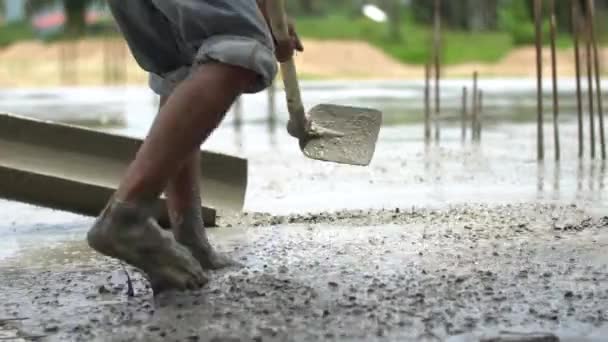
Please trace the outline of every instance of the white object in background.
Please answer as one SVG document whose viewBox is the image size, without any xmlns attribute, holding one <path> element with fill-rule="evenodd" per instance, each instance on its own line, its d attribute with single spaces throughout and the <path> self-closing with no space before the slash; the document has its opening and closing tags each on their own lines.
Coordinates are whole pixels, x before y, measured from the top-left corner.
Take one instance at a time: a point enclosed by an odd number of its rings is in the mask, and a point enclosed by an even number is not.
<svg viewBox="0 0 608 342">
<path fill-rule="evenodd" d="M 383 10 L 376 6 L 371 4 L 368 4 L 363 6 L 362 10 L 364 15 L 370 19 L 376 22 L 386 22 L 387 20 L 387 16 L 385 12 Z"/>
</svg>

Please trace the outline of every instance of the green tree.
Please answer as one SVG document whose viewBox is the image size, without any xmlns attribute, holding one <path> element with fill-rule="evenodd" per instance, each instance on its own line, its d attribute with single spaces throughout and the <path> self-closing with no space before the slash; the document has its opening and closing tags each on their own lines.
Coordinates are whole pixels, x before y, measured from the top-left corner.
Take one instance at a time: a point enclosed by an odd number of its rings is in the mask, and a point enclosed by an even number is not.
<svg viewBox="0 0 608 342">
<path fill-rule="evenodd" d="M 516 45 L 533 44 L 535 40 L 535 25 L 534 27 L 533 1 L 526 1 L 517 0 L 507 2 L 501 9 L 499 14 L 500 28 L 508 32 Z"/>
<path fill-rule="evenodd" d="M 401 28 L 402 26 L 401 19 L 402 21 L 402 12 L 403 8 L 401 0 L 382 0 L 377 4 L 387 13 L 388 19 L 388 30 L 389 28 L 390 39 L 397 41 L 401 40 L 402 36 Z"/>
<path fill-rule="evenodd" d="M 63 5 L 66 16 L 66 30 L 69 35 L 80 35 L 84 32 L 86 25 L 86 11 L 89 5 L 93 3 L 96 0 L 63 0 Z"/>
<path fill-rule="evenodd" d="M 441 0 L 441 17 L 446 26 L 451 28 L 467 30 L 490 30 L 495 29 L 498 25 L 498 15 L 500 4 L 500 0 Z M 424 0 L 411 0 L 411 9 L 414 19 L 420 23 L 429 24 L 433 22 L 434 1 Z M 515 0 L 520 2 L 525 0 Z"/>
<path fill-rule="evenodd" d="M 309 15 L 314 14 L 317 12 L 317 8 L 318 2 L 315 0 L 299 0 L 299 6 L 303 13 Z"/>
</svg>

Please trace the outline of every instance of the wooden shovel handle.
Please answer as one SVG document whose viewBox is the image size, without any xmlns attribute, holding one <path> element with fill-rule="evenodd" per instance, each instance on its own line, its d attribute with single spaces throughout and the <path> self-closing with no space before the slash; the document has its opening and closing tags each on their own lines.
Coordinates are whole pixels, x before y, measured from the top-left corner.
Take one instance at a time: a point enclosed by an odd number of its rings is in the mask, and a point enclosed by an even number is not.
<svg viewBox="0 0 608 342">
<path fill-rule="evenodd" d="M 300 127 L 305 127 L 307 121 L 305 109 L 302 103 L 296 67 L 292 57 L 287 61 L 280 64 L 281 72 L 286 94 L 288 110 L 291 121 Z M 267 0 L 266 3 L 268 15 L 274 36 L 278 41 L 282 41 L 291 39 L 289 33 L 286 15 L 284 0 Z"/>
</svg>

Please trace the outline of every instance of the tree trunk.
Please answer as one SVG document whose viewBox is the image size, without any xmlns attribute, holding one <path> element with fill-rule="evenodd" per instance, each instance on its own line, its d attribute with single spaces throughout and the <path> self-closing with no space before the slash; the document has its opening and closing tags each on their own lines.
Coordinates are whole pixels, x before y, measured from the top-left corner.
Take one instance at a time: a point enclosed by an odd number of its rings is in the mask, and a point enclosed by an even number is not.
<svg viewBox="0 0 608 342">
<path fill-rule="evenodd" d="M 401 30 L 401 9 L 400 0 L 384 0 L 381 2 L 381 6 L 388 16 L 388 21 L 390 37 L 393 40 L 399 41 L 402 37 Z"/>
<path fill-rule="evenodd" d="M 499 0 L 443 0 L 442 5 L 441 14 L 447 26 L 455 29 L 474 30 L 487 30 L 496 28 L 498 23 L 498 16 Z M 415 20 L 419 22 L 428 24 L 432 22 L 432 1 L 426 0 L 412 0 L 411 7 Z M 515 1 L 524 1 L 522 0 L 512 0 Z"/>
<path fill-rule="evenodd" d="M 78 0 L 64 0 L 64 9 L 66 17 L 66 31 L 68 35 L 73 36 L 78 36 L 83 34 L 86 26 L 86 10 L 88 6 L 88 1 Z"/>
<path fill-rule="evenodd" d="M 492 30 L 496 28 L 498 23 L 498 0 L 466 0 L 465 20 L 465 28 L 472 31 Z M 515 0 L 519 2 L 523 0 Z"/>
<path fill-rule="evenodd" d="M 399 0 L 392 0 L 391 3 L 390 16 L 389 14 L 391 25 L 390 32 L 392 39 L 397 40 L 401 40 L 402 36 L 401 31 L 401 8 Z"/>
</svg>

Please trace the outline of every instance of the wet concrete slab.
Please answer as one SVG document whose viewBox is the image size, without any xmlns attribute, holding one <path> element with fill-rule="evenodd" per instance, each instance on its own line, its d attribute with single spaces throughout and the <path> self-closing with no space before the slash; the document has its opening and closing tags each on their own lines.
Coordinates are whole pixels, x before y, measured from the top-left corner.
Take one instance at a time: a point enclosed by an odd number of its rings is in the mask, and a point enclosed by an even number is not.
<svg viewBox="0 0 608 342">
<path fill-rule="evenodd" d="M 503 206 L 460 206 L 443 210 L 353 211 L 325 217 L 317 215 L 285 217 L 293 224 L 271 224 L 264 216 L 233 218 L 233 228 L 211 230 L 212 239 L 220 248 L 242 263 L 243 267 L 211 273 L 211 282 L 203 290 L 187 293 L 170 293 L 154 298 L 143 277 L 131 268 L 127 268 L 134 284 L 134 297 L 128 297 L 126 276 L 120 264 L 92 253 L 81 239 L 88 221 L 77 222 L 52 248 L 25 244 L 15 255 L 1 259 L 0 304 L 0 331 L 17 331 L 20 336 L 41 336 L 50 341 L 76 340 L 151 341 L 177 340 L 228 341 L 268 340 L 273 341 L 340 340 L 433 341 L 456 337 L 472 342 L 507 330 L 516 333 L 551 333 L 563 339 L 599 341 L 608 323 L 608 254 L 608 222 L 606 218 L 589 215 L 583 208 L 524 204 Z M 34 231 L 16 239 L 36 241 Z"/>
</svg>

